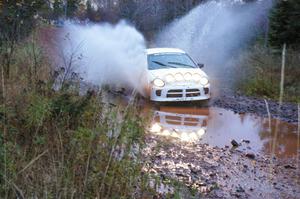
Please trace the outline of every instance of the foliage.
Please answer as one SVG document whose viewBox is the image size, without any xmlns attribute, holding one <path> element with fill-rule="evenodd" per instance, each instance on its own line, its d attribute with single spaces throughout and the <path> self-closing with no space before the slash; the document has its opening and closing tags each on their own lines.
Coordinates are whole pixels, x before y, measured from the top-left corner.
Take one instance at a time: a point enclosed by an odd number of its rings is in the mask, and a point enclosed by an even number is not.
<svg viewBox="0 0 300 199">
<path fill-rule="evenodd" d="M 6 40 L 13 41 L 17 40 L 20 38 L 24 38 L 27 32 L 28 34 L 33 26 L 34 20 L 34 15 L 37 14 L 38 10 L 43 6 L 45 1 L 41 0 L 29 0 L 25 1 L 17 0 L 15 1 L 4 1 L 0 12 L 0 36 L 1 40 L 0 41 Z"/>
<path fill-rule="evenodd" d="M 240 57 L 240 62 L 236 69 L 236 74 L 240 74 L 239 75 L 236 82 L 236 86 L 239 90 L 248 95 L 253 96 L 259 96 L 273 99 L 277 100 L 279 99 L 281 68 L 281 54 L 273 52 L 269 49 L 263 47 L 259 44 L 258 44 L 251 48 Z M 296 102 L 300 102 L 300 79 L 299 81 L 300 70 L 299 66 L 300 60 L 298 51 L 295 51 L 289 48 L 287 51 L 285 71 L 284 98 L 285 101 Z"/>
<path fill-rule="evenodd" d="M 135 19 L 135 15 L 137 10 L 138 2 L 137 2 L 134 0 L 124 0 L 126 1 L 121 1 L 119 4 L 120 14 L 121 18 L 123 18 L 128 19 L 128 20 L 133 22 Z"/>
<path fill-rule="evenodd" d="M 87 18 L 92 21 L 96 18 L 94 9 L 93 9 L 92 5 L 91 0 L 87 0 L 86 5 L 86 18 Z"/>
<path fill-rule="evenodd" d="M 63 2 L 60 0 L 55 0 L 53 3 L 53 18 L 56 19 L 57 19 L 63 15 Z"/>
<path fill-rule="evenodd" d="M 289 47 L 299 48 L 300 46 L 300 1 L 296 0 L 292 0 L 284 1 L 286 0 L 281 0 L 279 1 L 278 1 L 271 15 L 270 20 L 270 34 L 269 36 L 271 45 L 275 47 L 280 48 L 282 47 L 285 42 Z"/>
<path fill-rule="evenodd" d="M 82 1 L 78 0 L 69 0 L 67 1 L 66 2 L 66 16 L 70 18 L 72 18 L 76 16 L 76 12 L 79 6 L 79 3 Z"/>
<path fill-rule="evenodd" d="M 78 95 L 79 91 L 70 75 L 64 80 L 69 84 L 68 89 L 53 90 L 53 85 L 57 76 L 53 75 L 54 71 L 44 55 L 44 50 L 37 44 L 35 38 L 16 43 L 16 50 L 11 59 L 11 75 L 6 79 L 4 87 L 6 91 L 5 99 L 0 99 L 1 103 L 0 110 L 0 126 L 1 130 L 0 137 L 0 198 L 29 198 L 33 197 L 42 198 L 58 198 L 62 197 L 71 198 L 138 198 L 141 190 L 148 191 L 147 177 L 142 173 L 141 151 L 144 144 L 144 123 L 139 116 L 139 110 L 134 103 L 123 106 L 112 106 L 102 102 L 101 91 L 89 91 L 84 95 Z M 37 64 L 36 73 L 33 72 L 35 63 Z M 6 133 L 2 133 L 4 128 Z"/>
<path fill-rule="evenodd" d="M 236 84 L 237 88 L 247 95 L 265 97 L 275 99 L 279 99 L 279 90 L 281 71 L 281 50 L 285 42 L 288 47 L 286 61 L 285 81 L 284 90 L 284 101 L 299 102 L 300 100 L 300 79 L 299 81 L 300 69 L 299 67 L 300 63 L 299 55 L 300 39 L 300 2 L 296 0 L 290 0 L 286 1 L 282 0 L 278 0 L 270 16 L 270 25 L 269 40 L 272 47 L 265 48 L 260 44 L 256 44 L 245 52 L 240 58 L 241 59 L 236 71 L 240 74 Z"/>
<path fill-rule="evenodd" d="M 26 114 L 24 114 L 28 117 L 24 118 L 25 119 L 28 126 L 34 126 L 38 127 L 42 126 L 45 119 L 49 117 L 50 111 L 50 104 L 49 99 L 43 96 L 36 94 L 31 94 L 33 95 L 28 97 L 30 98 L 29 101 L 31 102 L 26 111 Z"/>
<path fill-rule="evenodd" d="M 33 29 L 35 20 L 34 19 L 35 14 L 37 14 L 38 10 L 43 6 L 44 2 L 43 0 L 29 0 L 27 1 L 5 1 L 0 8 L 0 42 L 1 64 L 2 69 L 4 72 L 6 78 L 10 75 L 10 68 L 12 57 L 14 53 L 15 49 L 15 43 L 28 36 L 32 29 Z"/>
</svg>

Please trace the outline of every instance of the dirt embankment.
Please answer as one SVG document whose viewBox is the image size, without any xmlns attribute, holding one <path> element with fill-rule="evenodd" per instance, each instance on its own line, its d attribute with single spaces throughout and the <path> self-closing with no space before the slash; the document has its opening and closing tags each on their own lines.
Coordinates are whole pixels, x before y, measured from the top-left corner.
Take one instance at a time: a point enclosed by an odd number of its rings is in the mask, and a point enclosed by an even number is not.
<svg viewBox="0 0 300 199">
<path fill-rule="evenodd" d="M 297 104 L 291 103 L 283 103 L 280 107 L 280 104 L 273 100 L 265 100 L 261 98 L 251 97 L 245 96 L 238 93 L 234 93 L 229 91 L 223 91 L 217 96 L 212 99 L 211 105 L 222 108 L 229 109 L 237 113 L 252 113 L 264 117 L 269 118 L 268 111 L 267 106 L 268 106 L 271 118 L 279 119 L 290 123 L 297 124 L 298 120 L 298 108 Z"/>
</svg>

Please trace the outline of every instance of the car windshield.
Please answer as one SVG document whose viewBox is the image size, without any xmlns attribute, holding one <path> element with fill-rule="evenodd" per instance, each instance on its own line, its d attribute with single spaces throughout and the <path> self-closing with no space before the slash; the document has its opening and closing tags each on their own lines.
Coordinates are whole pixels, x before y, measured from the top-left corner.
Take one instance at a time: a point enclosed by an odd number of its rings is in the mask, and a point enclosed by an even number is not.
<svg viewBox="0 0 300 199">
<path fill-rule="evenodd" d="M 154 54 L 148 55 L 148 69 L 151 70 L 161 69 L 174 68 L 196 68 L 196 66 L 195 64 L 187 54 L 181 53 L 161 53 L 157 54 Z"/>
</svg>

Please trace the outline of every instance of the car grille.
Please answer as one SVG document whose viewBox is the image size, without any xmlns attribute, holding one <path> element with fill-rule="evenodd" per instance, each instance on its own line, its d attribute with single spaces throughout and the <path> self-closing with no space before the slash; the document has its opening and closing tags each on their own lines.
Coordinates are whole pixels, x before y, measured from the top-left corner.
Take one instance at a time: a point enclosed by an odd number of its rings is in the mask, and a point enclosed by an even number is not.
<svg viewBox="0 0 300 199">
<path fill-rule="evenodd" d="M 167 115 L 166 117 L 165 115 L 165 120 L 167 124 L 176 125 L 195 126 L 198 126 L 199 124 L 199 120 L 198 118 L 188 117 L 172 116 Z"/>
<path fill-rule="evenodd" d="M 186 89 L 186 97 L 196 97 L 201 95 L 200 92 L 200 90 L 198 89 Z"/>
<path fill-rule="evenodd" d="M 196 97 L 201 95 L 200 90 L 198 89 L 172 89 L 174 90 L 169 90 L 167 94 L 167 98 L 171 98 L 188 97 Z"/>
<path fill-rule="evenodd" d="M 204 88 L 205 94 L 208 94 L 209 92 L 209 88 Z"/>
<path fill-rule="evenodd" d="M 176 89 L 172 90 L 169 90 L 167 94 L 167 98 L 174 98 L 183 97 L 183 90 L 181 89 Z"/>
<path fill-rule="evenodd" d="M 157 96 L 161 96 L 162 90 L 156 90 L 156 94 Z"/>
</svg>

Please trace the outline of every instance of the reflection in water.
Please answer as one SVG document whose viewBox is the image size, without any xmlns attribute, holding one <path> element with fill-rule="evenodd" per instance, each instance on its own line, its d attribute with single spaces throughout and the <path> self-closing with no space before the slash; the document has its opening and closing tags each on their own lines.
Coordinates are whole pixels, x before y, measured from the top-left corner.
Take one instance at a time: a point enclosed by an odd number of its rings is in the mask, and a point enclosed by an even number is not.
<svg viewBox="0 0 300 199">
<path fill-rule="evenodd" d="M 155 110 L 150 129 L 152 133 L 184 142 L 194 142 L 207 143 L 213 146 L 223 147 L 227 145 L 230 146 L 230 141 L 234 139 L 239 142 L 243 140 L 249 140 L 250 143 L 243 142 L 240 149 L 249 151 L 262 152 L 269 154 L 272 152 L 272 146 L 274 139 L 274 132 L 276 120 L 272 120 L 272 130 L 269 129 L 269 123 L 267 119 L 257 117 L 253 115 L 245 114 L 236 114 L 231 111 L 218 108 L 214 108 L 176 107 L 163 106 Z M 297 126 L 284 122 L 279 122 L 279 134 L 275 146 L 275 155 L 278 157 L 292 157 L 297 155 L 297 144 L 298 140 L 297 133 Z"/>
<path fill-rule="evenodd" d="M 268 154 L 272 153 L 272 145 L 275 140 L 276 140 L 275 147 L 275 154 L 279 157 L 291 157 L 296 155 L 297 153 L 297 147 L 299 152 L 300 149 L 298 143 L 299 142 L 297 134 L 298 129 L 296 125 L 294 125 L 287 123 L 281 122 L 279 126 L 278 127 L 278 132 L 277 139 L 275 139 L 275 130 L 276 120 L 272 120 L 271 122 L 272 126 L 272 130 L 270 133 L 268 122 L 266 121 L 262 124 L 262 128 L 260 132 L 260 137 L 264 142 L 264 151 L 268 153 Z"/>
<path fill-rule="evenodd" d="M 176 138 L 182 141 L 189 142 L 193 142 L 197 141 L 206 133 L 207 127 L 207 123 L 209 112 L 208 110 L 202 110 L 199 112 L 195 111 L 195 109 L 191 108 L 187 108 L 183 109 L 171 107 L 161 107 L 159 111 L 154 111 L 154 117 L 152 125 L 150 129 L 150 132 L 163 136 L 174 138 Z"/>
</svg>

